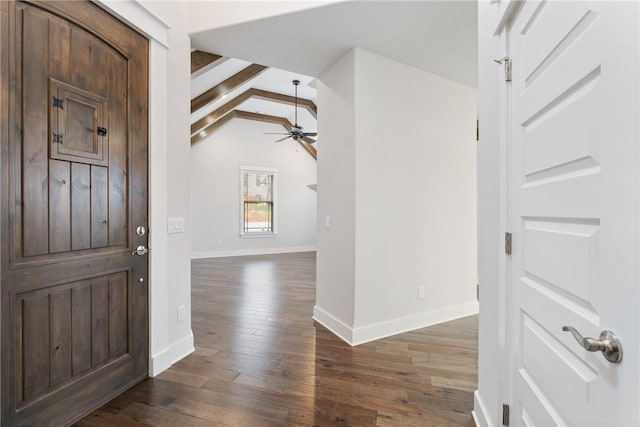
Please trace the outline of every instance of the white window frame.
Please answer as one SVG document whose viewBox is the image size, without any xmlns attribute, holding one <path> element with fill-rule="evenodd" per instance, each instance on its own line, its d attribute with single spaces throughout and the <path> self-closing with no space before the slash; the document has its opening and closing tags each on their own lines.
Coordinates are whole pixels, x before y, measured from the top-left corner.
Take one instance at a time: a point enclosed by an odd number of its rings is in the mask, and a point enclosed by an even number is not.
<svg viewBox="0 0 640 427">
<path fill-rule="evenodd" d="M 278 230 L 277 213 L 278 215 L 277 194 L 278 172 L 277 168 L 257 166 L 241 165 L 240 168 L 240 178 L 239 199 L 240 238 L 257 238 L 274 237 L 278 235 Z M 248 233 L 244 231 L 244 177 L 246 173 L 270 174 L 273 176 L 272 181 L 272 227 L 273 231 L 267 232 L 256 232 Z"/>
</svg>

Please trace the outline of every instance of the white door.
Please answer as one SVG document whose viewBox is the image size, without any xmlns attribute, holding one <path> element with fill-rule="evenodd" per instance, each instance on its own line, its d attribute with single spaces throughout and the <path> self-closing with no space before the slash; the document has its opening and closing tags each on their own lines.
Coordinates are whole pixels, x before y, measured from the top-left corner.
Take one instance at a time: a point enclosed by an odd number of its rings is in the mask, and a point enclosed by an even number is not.
<svg viewBox="0 0 640 427">
<path fill-rule="evenodd" d="M 544 426 L 569 425 L 640 426 L 639 369 L 639 213 L 639 90 L 639 3 L 552 1 L 546 2 L 523 2 L 507 28 L 508 51 L 513 63 L 511 90 L 511 222 L 513 237 L 510 286 L 512 291 L 511 425 Z M 583 335 L 598 339 L 601 330 L 613 330 L 621 339 L 624 359 L 617 365 L 606 360 L 601 352 L 587 352 L 563 326 L 572 326 Z"/>
</svg>

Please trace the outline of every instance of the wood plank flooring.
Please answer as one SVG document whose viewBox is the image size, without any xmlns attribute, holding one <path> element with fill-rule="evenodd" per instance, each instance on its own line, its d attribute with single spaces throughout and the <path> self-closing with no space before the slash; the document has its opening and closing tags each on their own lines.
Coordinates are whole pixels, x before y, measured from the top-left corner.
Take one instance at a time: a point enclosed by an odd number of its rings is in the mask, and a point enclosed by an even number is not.
<svg viewBox="0 0 640 427">
<path fill-rule="evenodd" d="M 311 319 L 315 295 L 315 253 L 289 254 L 195 260 L 192 264 L 192 324 L 197 351 L 157 377 L 143 382 L 78 423 L 82 427 L 115 426 L 372 426 L 474 426 L 470 413 L 477 382 L 477 315 L 351 348 Z"/>
</svg>

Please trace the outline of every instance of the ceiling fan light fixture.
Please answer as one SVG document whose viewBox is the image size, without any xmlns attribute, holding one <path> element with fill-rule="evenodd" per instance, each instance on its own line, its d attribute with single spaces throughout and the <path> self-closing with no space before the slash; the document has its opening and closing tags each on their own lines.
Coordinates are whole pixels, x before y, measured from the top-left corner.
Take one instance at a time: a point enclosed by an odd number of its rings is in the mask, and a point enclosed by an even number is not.
<svg viewBox="0 0 640 427">
<path fill-rule="evenodd" d="M 294 123 L 289 130 L 286 135 L 288 135 L 287 137 L 280 139 L 274 142 L 279 142 L 289 138 L 291 138 L 296 141 L 301 141 L 310 144 L 317 142 L 309 136 L 317 136 L 317 132 L 312 132 L 308 133 L 303 131 L 303 127 L 297 123 L 298 97 L 297 93 L 298 93 L 297 89 L 301 81 L 295 78 L 292 82 L 295 89 L 294 108 L 295 116 Z"/>
</svg>

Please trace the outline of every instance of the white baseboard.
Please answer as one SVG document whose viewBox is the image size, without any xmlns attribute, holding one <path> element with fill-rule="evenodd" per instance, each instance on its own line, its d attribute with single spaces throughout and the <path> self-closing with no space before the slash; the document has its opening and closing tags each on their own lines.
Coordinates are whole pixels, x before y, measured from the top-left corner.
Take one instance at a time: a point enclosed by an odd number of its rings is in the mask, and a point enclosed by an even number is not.
<svg viewBox="0 0 640 427">
<path fill-rule="evenodd" d="M 369 325 L 358 327 L 353 330 L 353 345 L 357 345 L 402 333 L 430 326 L 464 317 L 478 313 L 479 308 L 477 300 L 470 302 L 429 311 L 416 314 Z"/>
<path fill-rule="evenodd" d="M 192 252 L 191 259 L 213 258 L 226 257 L 256 255 L 288 253 L 305 252 L 311 252 L 316 251 L 316 245 L 312 246 L 291 247 L 271 248 L 245 249 L 217 251 L 210 251 Z"/>
<path fill-rule="evenodd" d="M 472 414 L 476 427 L 493 427 L 488 416 L 487 409 L 481 396 L 478 389 L 474 393 L 474 409 L 472 410 Z"/>
<path fill-rule="evenodd" d="M 473 301 L 466 303 L 456 305 L 382 322 L 356 328 L 352 328 L 317 306 L 314 306 L 314 311 L 313 318 L 340 338 L 349 344 L 353 346 L 377 340 L 383 338 L 453 320 L 471 315 L 477 314 L 479 309 L 478 302 Z"/>
<path fill-rule="evenodd" d="M 314 304 L 313 313 L 313 319 L 329 330 L 348 344 L 352 345 L 353 332 L 351 328 L 344 323 Z"/>
<path fill-rule="evenodd" d="M 194 352 L 194 340 L 193 333 L 190 331 L 189 335 L 174 343 L 165 349 L 151 357 L 150 364 L 150 370 L 149 375 L 153 377 L 158 375 L 175 363 L 193 352 Z"/>
</svg>

